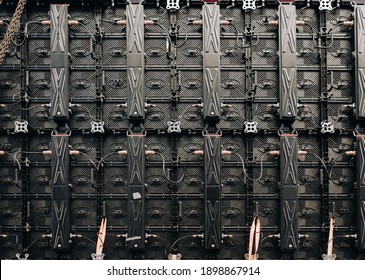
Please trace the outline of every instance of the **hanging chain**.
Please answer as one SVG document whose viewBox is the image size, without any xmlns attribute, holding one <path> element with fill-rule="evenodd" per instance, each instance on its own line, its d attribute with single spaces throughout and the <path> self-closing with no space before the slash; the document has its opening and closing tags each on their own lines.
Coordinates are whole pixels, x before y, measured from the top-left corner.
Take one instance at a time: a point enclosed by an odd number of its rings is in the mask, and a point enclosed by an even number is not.
<svg viewBox="0 0 365 280">
<path fill-rule="evenodd" d="M 15 11 L 12 19 L 8 27 L 5 35 L 0 45 L 0 65 L 2 64 L 9 46 L 18 27 L 21 19 L 22 14 L 24 10 L 27 0 L 19 0 L 18 4 Z"/>
</svg>

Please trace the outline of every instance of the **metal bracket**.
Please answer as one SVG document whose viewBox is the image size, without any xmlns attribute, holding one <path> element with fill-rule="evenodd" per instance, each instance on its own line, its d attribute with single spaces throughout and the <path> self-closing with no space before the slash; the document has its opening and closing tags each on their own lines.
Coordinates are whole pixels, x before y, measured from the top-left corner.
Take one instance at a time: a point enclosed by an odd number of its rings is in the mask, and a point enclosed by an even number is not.
<svg viewBox="0 0 365 280">
<path fill-rule="evenodd" d="M 321 132 L 322 134 L 327 133 L 332 133 L 336 132 L 334 130 L 334 124 L 331 122 L 321 122 Z"/>
<path fill-rule="evenodd" d="M 24 254 L 24 258 L 23 259 L 19 253 L 17 253 L 16 256 L 17 259 L 20 260 L 27 260 L 29 258 L 29 254 L 28 253 Z M 1 5 L 1 1 L 0 3 Z"/>
<path fill-rule="evenodd" d="M 98 254 L 93 253 L 91 254 L 92 260 L 103 260 L 105 255 L 104 253 Z"/>
<path fill-rule="evenodd" d="M 26 121 L 16 121 L 14 122 L 15 126 L 14 132 L 17 133 L 28 133 L 28 122 Z"/>
<path fill-rule="evenodd" d="M 167 122 L 168 128 L 167 132 L 170 133 L 181 133 L 181 121 L 171 122 L 173 121 L 169 121 Z"/>
<path fill-rule="evenodd" d="M 253 121 L 249 122 L 250 121 L 246 121 L 244 122 L 245 126 L 244 133 L 258 133 L 258 131 L 257 127 L 258 123 Z"/>
<path fill-rule="evenodd" d="M 243 4 L 242 9 L 245 10 L 252 9 L 250 10 L 255 10 L 256 8 L 256 0 L 243 0 Z"/>
<path fill-rule="evenodd" d="M 169 10 L 173 9 L 175 10 L 179 10 L 180 8 L 179 4 L 179 0 L 167 0 L 166 9 Z"/>
<path fill-rule="evenodd" d="M 332 5 L 332 1 L 334 0 L 320 0 L 319 10 L 331 10 L 333 9 Z"/>
<path fill-rule="evenodd" d="M 102 121 L 92 121 L 91 124 L 91 133 L 104 133 L 104 122 Z"/>
</svg>

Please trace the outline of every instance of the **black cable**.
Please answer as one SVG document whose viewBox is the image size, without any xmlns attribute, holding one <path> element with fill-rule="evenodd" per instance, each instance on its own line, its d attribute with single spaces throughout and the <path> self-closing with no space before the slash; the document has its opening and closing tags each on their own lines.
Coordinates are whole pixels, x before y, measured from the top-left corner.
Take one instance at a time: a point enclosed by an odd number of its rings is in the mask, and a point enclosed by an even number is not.
<svg viewBox="0 0 365 280">
<path fill-rule="evenodd" d="M 167 29 L 160 24 L 156 22 L 154 23 L 157 27 L 158 26 L 163 29 L 166 34 L 169 41 L 170 45 L 176 48 L 180 48 L 186 44 L 188 38 L 188 34 L 186 30 L 185 26 L 189 24 L 189 23 L 186 24 L 181 27 L 185 30 L 185 37 L 183 43 L 179 44 L 181 45 L 176 45 L 173 43 L 169 33 Z"/>
<path fill-rule="evenodd" d="M 248 48 L 258 45 L 258 44 L 260 40 L 259 33 L 255 33 L 255 34 L 257 38 L 256 42 L 250 45 L 245 45 L 244 47 L 242 43 L 242 45 L 239 45 L 239 35 L 237 27 L 233 24 L 230 25 L 235 29 L 236 37 L 236 47 L 241 48 Z"/>
<path fill-rule="evenodd" d="M 335 158 L 335 159 L 330 161 L 331 165 L 330 169 L 329 170 L 329 176 L 328 174 L 330 181 L 331 181 L 336 184 L 337 184 L 332 178 L 333 173 L 332 175 L 333 167 L 335 166 L 338 159 L 343 156 L 346 155 L 346 152 L 344 152 L 342 153 Z M 339 179 L 339 178 L 336 174 L 337 179 Z"/>
<path fill-rule="evenodd" d="M 78 21 L 78 24 L 83 27 L 85 28 L 85 29 L 90 35 L 93 41 L 96 42 L 96 38 L 95 37 L 92 33 L 92 30 L 88 29 L 90 28 L 88 27 L 84 24 L 82 22 Z"/>
<path fill-rule="evenodd" d="M 184 236 L 179 238 L 176 240 L 175 241 L 171 246 L 169 251 L 171 254 L 172 250 L 177 243 L 182 240 L 188 238 L 195 238 L 198 236 L 192 235 L 187 235 L 189 236 Z"/>
<path fill-rule="evenodd" d="M 89 161 L 93 164 L 96 169 L 97 169 L 97 165 L 96 164 L 86 153 L 79 151 L 80 155 L 81 155 L 85 156 L 88 160 Z"/>
<path fill-rule="evenodd" d="M 329 178 L 330 178 L 330 174 L 326 165 L 323 159 L 317 155 L 309 151 L 305 151 L 308 152 L 306 153 L 315 157 L 320 161 L 324 168 Z"/>
<path fill-rule="evenodd" d="M 22 254 L 29 250 L 31 246 L 32 246 L 37 242 L 42 239 L 46 239 L 48 237 L 42 236 L 40 236 L 38 237 L 30 243 L 31 244 L 27 246 L 22 252 Z"/>
<path fill-rule="evenodd" d="M 96 165 L 96 170 L 98 171 L 102 163 L 106 161 L 104 160 L 110 156 L 119 154 L 117 153 L 119 152 L 113 152 L 111 153 L 110 153 L 105 156 L 101 158 L 97 166 Z"/>
<path fill-rule="evenodd" d="M 80 104 L 76 104 L 79 106 L 75 106 L 72 108 L 76 108 L 77 111 L 77 108 L 84 108 L 87 112 L 91 120 L 95 122 L 100 122 L 92 116 L 90 109 L 85 106 L 86 105 Z"/>
<path fill-rule="evenodd" d="M 158 153 L 161 157 L 163 161 L 163 174 L 166 179 L 170 182 L 176 184 L 181 183 L 184 178 L 186 174 L 186 169 L 188 156 L 186 159 L 184 162 L 185 162 L 184 167 L 183 176 L 182 174 L 181 178 L 176 181 L 171 180 L 167 175 L 166 172 L 165 163 L 165 159 L 162 153 L 156 152 L 157 155 Z"/>
<path fill-rule="evenodd" d="M 20 171 L 21 169 L 21 165 L 20 161 L 16 158 L 16 155 L 20 152 L 18 152 L 13 155 L 9 153 L 4 151 L 4 154 L 9 156 L 13 157 L 13 161 L 17 163 L 18 165 Z"/>
<path fill-rule="evenodd" d="M 330 242 L 337 238 L 348 238 L 351 236 L 347 235 L 338 235 L 340 236 L 335 236 L 330 239 L 329 240 L 326 244 L 325 249 L 327 248 Z"/>
<path fill-rule="evenodd" d="M 98 244 L 96 242 L 89 238 L 83 235 L 82 234 L 80 238 L 82 238 L 86 240 L 87 240 L 95 245 Z"/>
<path fill-rule="evenodd" d="M 243 172 L 245 177 L 250 180 L 253 181 L 257 181 L 261 179 L 263 175 L 263 162 L 264 156 L 268 155 L 271 151 L 265 153 L 261 156 L 260 163 L 260 174 L 258 178 L 253 178 L 249 177 L 246 171 L 245 166 L 244 160 L 242 156 L 237 153 L 233 153 L 236 155 L 240 158 L 242 165 Z"/>
</svg>

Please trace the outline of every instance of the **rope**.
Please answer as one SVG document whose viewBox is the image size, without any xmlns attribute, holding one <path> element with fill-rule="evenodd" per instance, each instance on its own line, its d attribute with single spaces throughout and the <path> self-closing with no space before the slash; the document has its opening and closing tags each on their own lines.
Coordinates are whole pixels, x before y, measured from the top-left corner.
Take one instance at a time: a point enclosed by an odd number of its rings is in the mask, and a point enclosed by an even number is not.
<svg viewBox="0 0 365 280">
<path fill-rule="evenodd" d="M 13 39 L 13 37 L 15 33 L 18 28 L 27 0 L 19 0 L 18 4 L 15 11 L 12 19 L 7 30 L 3 40 L 2 41 L 0 45 L 0 65 L 2 64 L 6 55 L 8 48 L 10 45 Z"/>
</svg>

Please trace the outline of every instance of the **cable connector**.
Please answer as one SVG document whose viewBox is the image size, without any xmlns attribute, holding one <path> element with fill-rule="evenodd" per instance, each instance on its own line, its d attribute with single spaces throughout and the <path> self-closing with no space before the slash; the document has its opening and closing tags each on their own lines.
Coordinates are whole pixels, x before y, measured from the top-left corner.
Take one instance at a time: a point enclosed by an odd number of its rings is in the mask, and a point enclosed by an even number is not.
<svg viewBox="0 0 365 280">
<path fill-rule="evenodd" d="M 126 156 L 128 154 L 127 150 L 120 150 L 116 153 L 121 156 Z"/>
<path fill-rule="evenodd" d="M 51 21 L 49 20 L 42 20 L 40 23 L 41 25 L 46 26 L 50 26 L 51 25 Z"/>
<path fill-rule="evenodd" d="M 41 235 L 42 238 L 52 238 L 52 234 L 44 234 L 46 235 Z"/>
<path fill-rule="evenodd" d="M 299 150 L 298 153 L 298 155 L 307 155 L 308 153 L 308 151 L 303 150 Z"/>
<path fill-rule="evenodd" d="M 73 238 L 83 238 L 83 235 L 77 234 L 70 234 L 70 238 L 72 239 Z"/>
<path fill-rule="evenodd" d="M 357 234 L 350 234 L 348 235 L 344 235 L 345 238 L 352 238 L 356 239 L 357 238 Z"/>
<path fill-rule="evenodd" d="M 6 107 L 6 104 L 0 104 L 0 108 L 2 108 Z"/>
<path fill-rule="evenodd" d="M 204 151 L 202 150 L 196 150 L 191 153 L 194 155 L 204 155 Z"/>
<path fill-rule="evenodd" d="M 267 107 L 270 108 L 279 108 L 279 103 L 275 104 L 268 104 Z"/>
<path fill-rule="evenodd" d="M 0 151 L 0 156 L 4 156 L 5 155 L 5 151 Z"/>
<path fill-rule="evenodd" d="M 192 237 L 195 238 L 204 238 L 204 234 L 193 234 Z"/>
<path fill-rule="evenodd" d="M 350 150 L 352 151 L 346 151 L 345 154 L 347 156 L 355 156 L 356 155 L 356 151 Z"/>
<path fill-rule="evenodd" d="M 125 104 L 119 104 L 115 106 L 118 108 L 126 108 L 127 107 L 127 103 L 123 103 Z"/>
<path fill-rule="evenodd" d="M 42 150 L 42 154 L 48 156 L 52 155 L 52 151 L 50 150 L 44 150 L 43 152 Z"/>
<path fill-rule="evenodd" d="M 127 21 L 125 20 L 117 20 L 115 23 L 120 26 L 125 26 L 127 23 Z"/>
<path fill-rule="evenodd" d="M 0 237 L 3 238 L 7 238 L 9 236 L 5 234 L 1 234 Z"/>
<path fill-rule="evenodd" d="M 70 102 L 70 106 L 69 104 L 70 108 L 79 108 L 83 106 L 80 104 L 71 104 Z"/>
<path fill-rule="evenodd" d="M 222 234 L 222 238 L 233 238 L 233 235 L 231 234 Z"/>
<path fill-rule="evenodd" d="M 233 106 L 229 104 L 223 103 L 221 103 L 221 107 L 224 108 L 232 108 Z"/>
<path fill-rule="evenodd" d="M 221 26 L 226 26 L 230 25 L 230 21 L 226 20 L 221 20 L 220 23 Z"/>
<path fill-rule="evenodd" d="M 119 234 L 115 236 L 118 238 L 127 238 L 127 234 Z"/>
<path fill-rule="evenodd" d="M 0 20 L 0 27 L 4 25 L 4 21 L 2 20 Z"/>
<path fill-rule="evenodd" d="M 307 234 L 299 234 L 298 238 L 299 236 L 299 239 L 303 238 L 307 238 L 311 237 Z"/>
<path fill-rule="evenodd" d="M 69 20 L 69 25 L 72 26 L 76 26 L 80 25 L 80 22 L 77 20 Z"/>
<path fill-rule="evenodd" d="M 342 25 L 346 27 L 352 27 L 354 25 L 353 21 L 345 21 L 341 23 L 343 24 Z"/>
<path fill-rule="evenodd" d="M 226 150 L 222 150 L 221 153 L 223 155 L 231 155 L 232 153 L 232 151 Z"/>
<path fill-rule="evenodd" d="M 269 151 L 269 155 L 274 156 L 279 156 L 280 155 L 280 151 Z"/>
<path fill-rule="evenodd" d="M 145 108 L 157 107 L 157 105 L 153 104 L 151 104 L 145 103 Z"/>
<path fill-rule="evenodd" d="M 76 150 L 70 150 L 69 153 L 71 156 L 75 156 L 80 155 L 80 151 Z"/>
<path fill-rule="evenodd" d="M 156 151 L 150 150 L 146 150 L 145 153 L 145 155 L 148 155 L 146 156 L 151 155 L 156 155 Z"/>
<path fill-rule="evenodd" d="M 196 26 L 201 26 L 203 24 L 202 20 L 195 20 L 191 22 L 193 23 L 192 24 Z"/>
<path fill-rule="evenodd" d="M 309 105 L 298 103 L 297 104 L 297 108 L 307 108 L 308 106 Z"/>
<path fill-rule="evenodd" d="M 267 25 L 270 26 L 277 26 L 278 24 L 278 20 L 271 20 L 267 22 Z"/>
<path fill-rule="evenodd" d="M 158 235 L 154 234 L 146 234 L 146 238 L 158 238 Z"/>
<path fill-rule="evenodd" d="M 203 108 L 203 103 L 198 103 L 200 104 L 195 104 L 191 105 L 191 107 L 196 108 Z"/>
<path fill-rule="evenodd" d="M 278 238 L 279 239 L 280 238 L 280 234 L 271 234 L 273 235 L 268 235 L 268 238 Z"/>
</svg>

